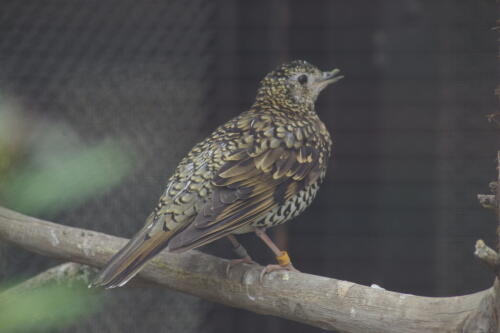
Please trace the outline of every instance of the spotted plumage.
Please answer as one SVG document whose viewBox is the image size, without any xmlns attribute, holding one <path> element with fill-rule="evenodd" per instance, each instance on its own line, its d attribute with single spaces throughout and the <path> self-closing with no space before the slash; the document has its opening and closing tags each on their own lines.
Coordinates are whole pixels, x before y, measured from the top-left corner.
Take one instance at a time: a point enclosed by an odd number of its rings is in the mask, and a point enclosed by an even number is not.
<svg viewBox="0 0 500 333">
<path fill-rule="evenodd" d="M 319 92 L 329 84 L 339 79 L 338 70 L 323 72 L 305 61 L 293 61 L 280 67 L 266 76 L 261 82 L 255 102 L 250 109 L 217 128 L 211 135 L 195 146 L 180 163 L 169 180 L 156 208 L 148 218 L 144 226 L 121 251 L 117 253 L 95 281 L 94 285 L 109 287 L 121 286 L 137 273 L 147 260 L 165 248 L 173 252 L 184 251 L 201 246 L 222 237 L 264 229 L 283 223 L 297 216 L 311 203 L 325 175 L 332 144 L 329 132 L 315 111 L 314 105 Z"/>
</svg>

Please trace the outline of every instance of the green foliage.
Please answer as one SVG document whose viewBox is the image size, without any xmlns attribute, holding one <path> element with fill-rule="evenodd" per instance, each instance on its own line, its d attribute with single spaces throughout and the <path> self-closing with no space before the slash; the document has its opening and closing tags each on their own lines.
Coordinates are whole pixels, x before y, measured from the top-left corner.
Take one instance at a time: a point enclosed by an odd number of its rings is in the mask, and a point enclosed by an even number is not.
<svg viewBox="0 0 500 333">
<path fill-rule="evenodd" d="M 107 139 L 91 145 L 83 143 L 74 130 L 62 123 L 50 122 L 21 116 L 12 103 L 7 103 L 0 94 L 0 204 L 27 214 L 36 215 L 42 213 L 49 215 L 75 206 L 94 196 L 104 192 L 120 182 L 133 169 L 129 156 L 114 140 Z"/>
<path fill-rule="evenodd" d="M 69 287 L 65 285 L 52 284 L 18 294 L 16 297 L 4 298 L 0 297 L 0 332 L 42 332 L 64 327 L 81 318 L 83 314 L 86 314 L 97 309 L 97 297 L 89 293 L 88 289 L 82 285 L 78 286 Z"/>
<path fill-rule="evenodd" d="M 50 214 L 78 204 L 96 194 L 101 193 L 120 181 L 131 169 L 124 153 L 112 142 L 104 142 L 96 146 L 74 151 L 58 151 L 46 152 L 48 158 L 46 164 L 30 164 L 13 171 L 6 178 L 2 187 L 3 200 L 8 207 L 29 214 L 38 214 L 42 212 Z"/>
<path fill-rule="evenodd" d="M 128 154 L 117 144 L 116 140 L 106 139 L 89 144 L 83 142 L 73 129 L 62 123 L 22 115 L 18 106 L 0 95 L 0 204 L 21 212 L 34 215 L 42 213 L 46 216 L 74 207 L 120 183 L 131 170 L 132 165 Z M 84 286 L 71 286 L 46 283 L 42 286 L 38 286 L 17 292 L 15 287 L 6 291 L 0 290 L 0 332 L 50 332 L 55 329 L 68 326 L 97 308 L 96 296 Z"/>
</svg>

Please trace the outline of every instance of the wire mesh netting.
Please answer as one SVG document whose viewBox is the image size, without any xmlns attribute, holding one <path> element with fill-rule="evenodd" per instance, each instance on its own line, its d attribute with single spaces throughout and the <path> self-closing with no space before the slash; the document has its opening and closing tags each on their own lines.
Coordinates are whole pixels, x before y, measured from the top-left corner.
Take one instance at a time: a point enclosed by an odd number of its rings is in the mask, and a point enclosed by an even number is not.
<svg viewBox="0 0 500 333">
<path fill-rule="evenodd" d="M 211 1 L 95 1 L 77 2 L 44 1 L 2 2 L 0 30 L 0 88 L 15 97 L 40 120 L 68 124 L 83 141 L 91 145 L 101 139 L 114 138 L 134 161 L 134 173 L 110 192 L 95 197 L 76 209 L 59 214 L 55 219 L 62 223 L 128 237 L 142 226 L 142 222 L 154 206 L 162 188 L 177 162 L 193 143 L 200 139 L 200 127 L 208 113 L 207 92 L 211 82 L 210 67 L 212 54 L 210 44 L 213 33 L 206 25 L 213 12 Z M 196 331 L 207 310 L 204 302 L 196 298 L 171 292 L 143 289 L 139 290 L 120 290 L 106 295 L 105 305 L 100 312 L 67 331 L 75 332 L 172 331 L 183 332 Z M 2 274 L 6 277 L 19 275 L 30 276 L 54 264 L 54 261 L 9 247 L 4 253 Z"/>
<path fill-rule="evenodd" d="M 494 227 L 486 222 L 492 217 L 478 206 L 474 195 L 485 190 L 494 173 L 493 156 L 497 147 L 496 136 L 483 115 L 494 111 L 496 75 L 495 14 L 493 2 L 444 0 L 437 2 L 414 0 L 354 1 L 246 0 L 140 1 L 9 1 L 0 2 L 0 97 L 15 100 L 33 122 L 60 124 L 62 141 L 71 146 L 75 136 L 90 146 L 111 138 L 130 156 L 133 172 L 110 191 L 91 198 L 83 204 L 46 217 L 65 224 L 130 238 L 153 208 L 170 173 L 189 148 L 217 126 L 252 105 L 258 81 L 280 63 L 293 59 L 304 59 L 324 69 L 341 68 L 346 78 L 320 96 L 317 105 L 322 120 L 333 134 L 335 145 L 326 180 L 311 208 L 286 227 L 285 240 L 298 270 L 368 284 L 376 283 L 390 290 L 433 296 L 463 294 L 491 286 L 491 277 L 475 263 L 471 249 L 476 238 L 494 238 Z M 289 321 L 213 304 L 186 295 L 144 288 L 139 290 L 116 290 L 106 293 L 103 309 L 64 331 L 75 332 L 169 331 L 174 332 L 253 332 L 258 331 L 315 332 L 319 330 Z M 0 258 L 0 278 L 30 276 L 56 264 L 54 260 L 6 246 Z M 273 261 L 271 254 L 251 235 L 240 237 L 254 258 L 263 264 Z"/>
</svg>

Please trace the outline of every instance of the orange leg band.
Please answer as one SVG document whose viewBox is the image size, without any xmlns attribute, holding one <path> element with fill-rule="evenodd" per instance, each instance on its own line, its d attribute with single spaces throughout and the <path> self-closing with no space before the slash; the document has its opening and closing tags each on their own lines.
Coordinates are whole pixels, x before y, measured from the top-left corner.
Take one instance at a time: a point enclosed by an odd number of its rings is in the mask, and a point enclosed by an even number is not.
<svg viewBox="0 0 500 333">
<path fill-rule="evenodd" d="M 285 267 L 289 265 L 291 263 L 290 258 L 287 252 L 285 251 L 281 251 L 281 254 L 278 256 L 276 256 L 276 260 L 277 260 L 280 266 Z"/>
</svg>

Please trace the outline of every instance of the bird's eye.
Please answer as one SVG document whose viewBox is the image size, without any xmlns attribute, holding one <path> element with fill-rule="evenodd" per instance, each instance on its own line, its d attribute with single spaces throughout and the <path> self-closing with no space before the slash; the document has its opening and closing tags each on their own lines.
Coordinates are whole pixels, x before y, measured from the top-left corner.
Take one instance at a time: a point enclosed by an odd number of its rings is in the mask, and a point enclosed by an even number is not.
<svg viewBox="0 0 500 333">
<path fill-rule="evenodd" d="M 301 75 L 297 78 L 297 79 L 299 83 L 303 85 L 307 83 L 308 81 L 308 76 L 304 74 L 303 74 Z"/>
</svg>

